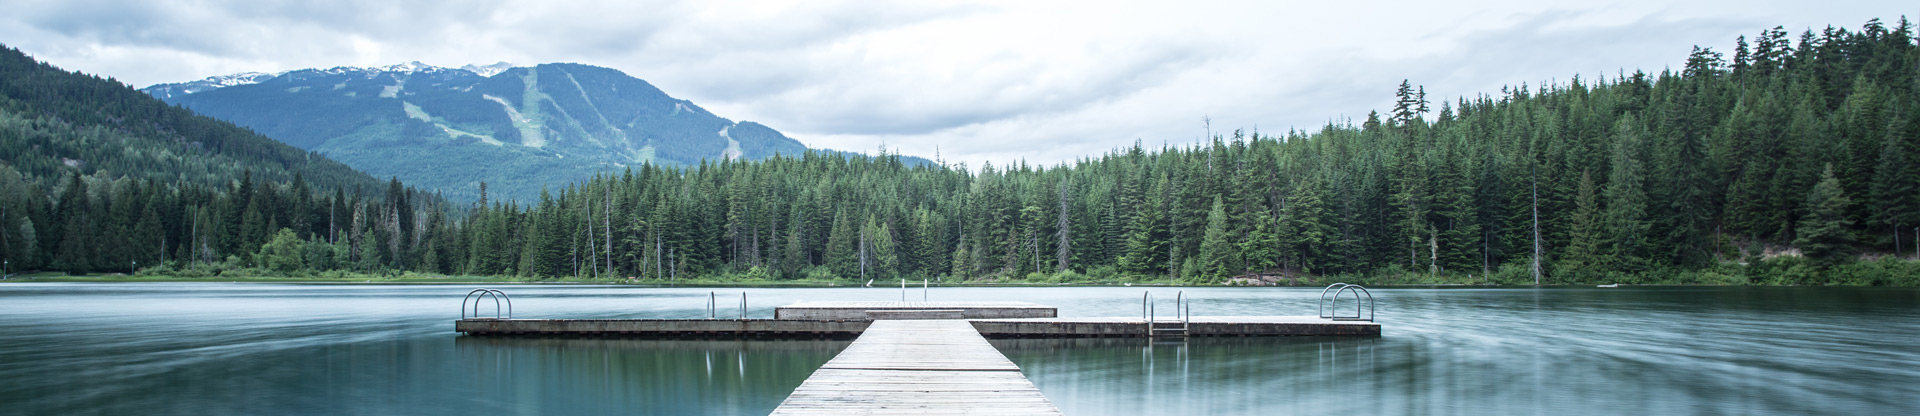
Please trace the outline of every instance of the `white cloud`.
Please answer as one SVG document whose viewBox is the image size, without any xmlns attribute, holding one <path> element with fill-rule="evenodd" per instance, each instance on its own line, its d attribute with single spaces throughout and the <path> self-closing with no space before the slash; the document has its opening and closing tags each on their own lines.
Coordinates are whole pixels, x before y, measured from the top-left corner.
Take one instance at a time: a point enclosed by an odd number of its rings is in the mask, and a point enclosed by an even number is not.
<svg viewBox="0 0 1920 416">
<path fill-rule="evenodd" d="M 370 66 L 417 60 L 433 64 L 575 62 L 617 68 L 732 119 L 759 121 L 815 146 L 866 151 L 884 144 L 900 152 L 969 163 L 1062 163 L 1141 141 L 1149 146 L 1191 143 L 1205 135 L 1200 119 L 1209 115 L 1218 134 L 1241 128 L 1277 135 L 1291 128 L 1314 130 L 1329 120 L 1361 117 L 1386 105 L 1401 78 L 1425 85 L 1432 99 L 1497 92 L 1500 86 L 1597 76 L 1680 64 L 1692 45 L 1730 48 L 1733 37 L 1781 24 L 1792 31 L 1828 26 L 1857 27 L 1869 18 L 1896 19 L 1911 6 L 1887 2 L 1700 1 L 1696 2 L 1447 2 L 933 2 L 645 1 L 322 2 L 73 0 L 55 3 L 0 0 L 0 40 L 61 67 L 110 76 L 141 86 L 229 73 L 347 65 Z"/>
</svg>

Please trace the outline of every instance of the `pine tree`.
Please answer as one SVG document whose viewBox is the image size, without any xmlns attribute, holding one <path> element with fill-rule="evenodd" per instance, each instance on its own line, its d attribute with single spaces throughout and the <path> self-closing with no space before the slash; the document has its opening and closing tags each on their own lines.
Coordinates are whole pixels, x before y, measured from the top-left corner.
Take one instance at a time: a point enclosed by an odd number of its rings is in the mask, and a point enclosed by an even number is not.
<svg viewBox="0 0 1920 416">
<path fill-rule="evenodd" d="M 972 254 L 965 242 L 965 238 L 961 238 L 962 242 L 953 250 L 953 259 L 950 261 L 952 269 L 949 273 L 949 276 L 959 281 L 966 281 L 973 277 Z"/>
<path fill-rule="evenodd" d="M 70 180 L 58 206 L 61 218 L 60 240 L 53 258 L 52 268 L 74 275 L 82 274 L 92 271 L 95 249 L 91 212 L 86 183 L 78 174 L 70 174 Z"/>
<path fill-rule="evenodd" d="M 1227 217 L 1221 198 L 1216 197 L 1206 219 L 1207 225 L 1202 239 L 1199 255 L 1202 262 L 1199 277 L 1208 282 L 1218 282 L 1240 269 L 1238 248 L 1233 243 L 1233 238 L 1228 234 Z"/>
<path fill-rule="evenodd" d="M 136 251 L 132 260 L 148 265 L 161 265 L 160 261 L 165 249 L 165 234 L 161 224 L 159 214 L 155 207 L 158 202 L 145 204 L 140 211 L 140 218 L 134 227 L 133 232 L 129 237 L 133 240 L 129 245 Z"/>
<path fill-rule="evenodd" d="M 1158 208 L 1159 202 L 1157 198 L 1148 200 L 1144 207 L 1137 211 L 1126 233 L 1126 244 L 1119 262 L 1119 268 L 1126 272 L 1146 276 L 1161 275 L 1167 272 L 1168 254 L 1166 235 L 1167 224 L 1162 210 Z"/>
<path fill-rule="evenodd" d="M 900 265 L 898 253 L 891 229 L 887 224 L 881 223 L 873 228 L 871 245 L 873 253 L 875 276 L 884 279 L 890 279 L 897 278 L 900 274 Z"/>
<path fill-rule="evenodd" d="M 1590 172 L 1583 171 L 1578 187 L 1572 223 L 1573 227 L 1566 258 L 1562 261 L 1559 270 L 1562 275 L 1579 276 L 1591 276 L 1601 265 L 1602 254 L 1599 204 L 1595 194 L 1595 186 Z"/>
<path fill-rule="evenodd" d="M 1612 168 L 1604 194 L 1606 208 L 1602 216 L 1604 245 L 1612 259 L 1611 269 L 1629 273 L 1647 270 L 1648 231 L 1650 227 L 1640 151 L 1647 133 L 1632 117 L 1621 118 L 1615 127 L 1615 141 L 1610 164 Z"/>
<path fill-rule="evenodd" d="M 1914 167 L 1913 140 L 1903 136 L 1908 127 L 1905 115 L 1890 119 L 1875 175 L 1870 189 L 1875 224 L 1890 232 L 1897 253 L 1903 254 L 1920 243 L 1909 235 L 1906 246 L 1901 248 L 1902 234 L 1920 223 L 1920 170 Z"/>
<path fill-rule="evenodd" d="M 1248 219 L 1255 224 L 1246 238 L 1238 243 L 1239 249 L 1245 258 L 1247 270 L 1257 274 L 1264 274 L 1280 265 L 1281 254 L 1280 249 L 1280 237 L 1276 231 L 1277 226 L 1276 219 L 1270 214 L 1263 211 L 1255 213 Z"/>
<path fill-rule="evenodd" d="M 1331 214 L 1323 201 L 1321 181 L 1314 175 L 1308 175 L 1293 190 L 1282 210 L 1277 233 L 1281 247 L 1280 254 L 1282 260 L 1280 266 L 1294 268 L 1303 273 L 1318 273 L 1321 265 L 1330 261 L 1329 257 L 1337 238 L 1336 231 L 1327 225 Z"/>
<path fill-rule="evenodd" d="M 860 237 L 858 228 L 854 226 L 845 209 L 836 210 L 833 220 L 833 225 L 828 236 L 824 263 L 833 273 L 842 278 L 853 278 L 861 275 L 859 260 L 859 251 Z"/>
<path fill-rule="evenodd" d="M 1805 200 L 1804 209 L 1808 214 L 1799 222 L 1794 243 L 1816 266 L 1827 267 L 1849 261 L 1853 252 L 1853 244 L 1856 240 L 1850 228 L 1852 224 L 1845 215 L 1852 202 L 1845 194 L 1830 165 L 1822 173 L 1822 178 L 1812 189 Z"/>
</svg>

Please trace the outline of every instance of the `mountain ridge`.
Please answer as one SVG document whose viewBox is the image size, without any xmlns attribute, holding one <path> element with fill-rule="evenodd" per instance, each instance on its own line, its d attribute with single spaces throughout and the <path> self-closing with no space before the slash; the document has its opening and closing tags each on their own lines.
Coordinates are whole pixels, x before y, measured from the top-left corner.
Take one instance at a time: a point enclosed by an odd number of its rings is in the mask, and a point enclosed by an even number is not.
<svg viewBox="0 0 1920 416">
<path fill-rule="evenodd" d="M 573 63 L 468 65 L 460 68 L 437 67 L 416 61 L 383 67 L 340 67 L 217 76 L 183 83 L 156 84 L 141 91 L 200 113 L 238 124 L 297 147 L 322 153 L 376 176 L 391 176 L 462 199 L 474 199 L 483 181 L 494 195 L 525 200 L 535 198 L 541 185 L 572 182 L 599 173 L 640 165 L 693 166 L 704 160 L 761 159 L 781 154 L 798 155 L 811 149 L 765 124 L 723 118 L 688 100 L 672 97 L 652 84 L 615 69 Z"/>
</svg>

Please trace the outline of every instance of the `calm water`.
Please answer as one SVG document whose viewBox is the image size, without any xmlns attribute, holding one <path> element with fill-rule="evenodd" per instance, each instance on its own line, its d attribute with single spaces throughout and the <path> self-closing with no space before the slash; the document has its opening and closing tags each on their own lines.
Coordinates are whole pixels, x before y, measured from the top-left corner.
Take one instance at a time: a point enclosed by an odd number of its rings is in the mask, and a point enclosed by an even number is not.
<svg viewBox="0 0 1920 416">
<path fill-rule="evenodd" d="M 1920 411 L 1920 290 L 1828 288 L 1624 288 L 1608 289 L 1377 289 L 1382 338 L 1233 338 L 1173 342 L 1136 339 L 994 340 L 1052 400 L 1069 414 L 1905 414 Z M 461 337 L 450 330 L 466 287 L 221 284 L 2 284 L 0 299 L 0 414 L 765 414 L 847 341 L 717 341 Z M 707 289 L 510 286 L 518 318 L 704 318 Z M 931 290 L 932 300 L 1023 300 L 1060 307 L 1062 316 L 1139 316 L 1141 288 L 952 288 Z M 1313 314 L 1319 289 L 1218 289 L 1187 289 L 1196 315 Z M 900 289 L 747 289 L 750 317 L 770 318 L 773 307 L 799 300 L 899 300 Z M 720 290 L 721 317 L 736 317 L 740 289 Z M 1175 290 L 1156 289 L 1164 315 Z"/>
</svg>

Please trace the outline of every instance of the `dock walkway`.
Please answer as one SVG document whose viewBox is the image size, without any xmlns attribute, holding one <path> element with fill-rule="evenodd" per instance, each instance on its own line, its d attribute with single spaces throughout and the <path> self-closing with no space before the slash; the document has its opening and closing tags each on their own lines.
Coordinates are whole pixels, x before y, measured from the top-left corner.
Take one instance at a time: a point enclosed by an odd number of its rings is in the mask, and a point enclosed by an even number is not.
<svg viewBox="0 0 1920 416">
<path fill-rule="evenodd" d="M 971 414 L 1014 415 L 1058 415 L 1063 414 L 1021 373 L 1019 368 L 986 341 L 970 322 L 964 320 L 875 320 L 850 346 L 815 372 L 771 414 L 777 415 Z"/>
</svg>

